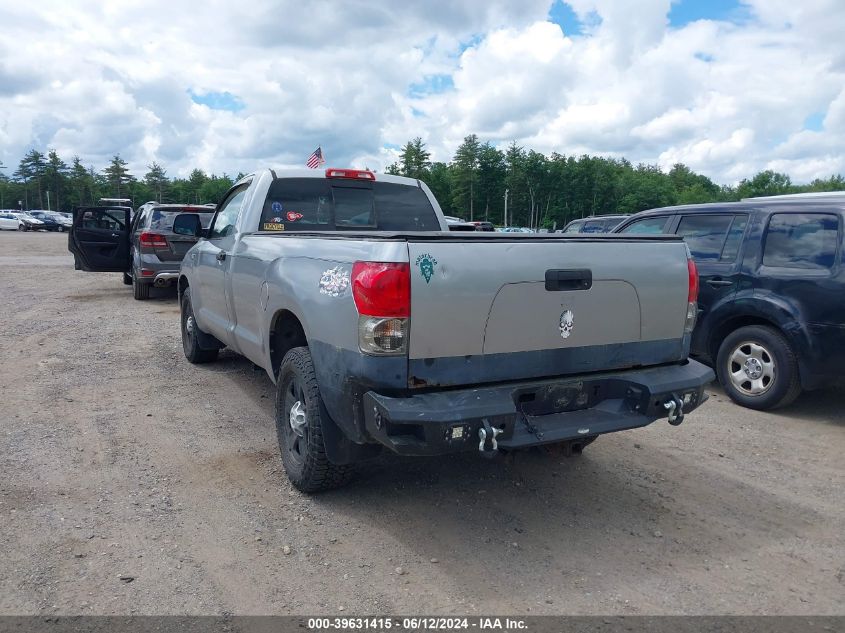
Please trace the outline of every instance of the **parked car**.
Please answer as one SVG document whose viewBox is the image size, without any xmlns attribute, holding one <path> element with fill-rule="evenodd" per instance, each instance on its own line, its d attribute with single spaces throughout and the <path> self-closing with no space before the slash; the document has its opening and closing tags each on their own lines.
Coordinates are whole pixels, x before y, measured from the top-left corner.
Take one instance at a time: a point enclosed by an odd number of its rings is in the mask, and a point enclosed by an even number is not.
<svg viewBox="0 0 845 633">
<path fill-rule="evenodd" d="M 81 268 L 86 271 L 98 267 L 98 262 L 104 254 L 84 245 L 84 241 L 91 231 L 103 237 L 110 237 L 109 231 L 124 232 L 129 225 L 129 243 L 125 251 L 129 255 L 126 265 L 122 270 L 124 283 L 133 286 L 133 297 L 138 300 L 148 300 L 151 286 L 162 287 L 174 284 L 178 277 L 180 264 L 185 254 L 197 240 L 197 236 L 177 233 L 173 229 L 174 218 L 182 213 L 196 214 L 203 226 L 207 227 L 214 213 L 214 208 L 206 205 L 163 204 L 149 201 L 140 207 L 130 221 L 128 215 L 124 216 L 122 210 L 131 211 L 125 207 L 95 207 L 80 210 L 77 219 L 79 230 L 72 233 L 69 240 L 69 248 L 80 260 Z M 124 253 L 123 247 L 104 253 L 115 255 Z"/>
<path fill-rule="evenodd" d="M 662 418 L 676 424 L 705 400 L 704 388 L 713 378 L 712 370 L 686 358 L 695 312 L 697 275 L 682 239 L 672 236 L 604 236 L 588 241 L 557 235 L 535 236 L 475 232 L 446 234 L 448 225 L 428 187 L 420 181 L 365 171 L 333 168 L 325 170 L 264 170 L 242 178 L 224 197 L 207 229 L 194 212 L 177 215 L 172 230 L 200 238 L 183 259 L 179 280 L 183 350 L 190 363 L 210 362 L 226 346 L 263 368 L 277 386 L 276 423 L 283 464 L 293 485 L 307 492 L 335 487 L 347 481 L 354 463 L 388 449 L 403 455 L 432 455 L 474 450 L 486 455 L 544 444 L 562 444 L 566 452 L 578 452 L 600 434 L 640 427 Z M 126 235 L 110 237 L 117 254 L 101 270 L 118 269 L 129 261 L 118 250 Z"/>
<path fill-rule="evenodd" d="M 6 211 L 0 211 L 0 230 L 23 230 L 23 222 L 19 218 L 17 214 Z"/>
<path fill-rule="evenodd" d="M 563 233 L 606 233 L 610 232 L 624 220 L 629 217 L 629 214 L 621 214 L 617 215 L 611 215 L 591 216 L 584 218 L 571 221 L 559 232 Z"/>
<path fill-rule="evenodd" d="M 24 231 L 35 230 L 44 230 L 44 221 L 26 212 L 21 212 L 16 214 L 16 216 L 20 222 L 18 229 Z"/>
<path fill-rule="evenodd" d="M 692 355 L 714 366 L 720 382 L 732 400 L 746 407 L 764 410 L 787 405 L 802 391 L 823 387 L 845 376 L 845 267 L 843 263 L 843 232 L 845 228 L 845 195 L 797 196 L 751 199 L 740 202 L 681 206 L 650 210 L 633 216 L 614 230 L 619 233 L 633 235 L 669 233 L 684 237 L 697 264 L 701 281 L 698 324 L 692 336 Z"/>
<path fill-rule="evenodd" d="M 65 229 L 65 225 L 63 221 L 61 222 L 54 218 L 51 211 L 39 210 L 30 210 L 28 215 L 37 219 L 41 222 L 41 226 L 37 227 L 41 230 L 63 232 Z"/>
</svg>

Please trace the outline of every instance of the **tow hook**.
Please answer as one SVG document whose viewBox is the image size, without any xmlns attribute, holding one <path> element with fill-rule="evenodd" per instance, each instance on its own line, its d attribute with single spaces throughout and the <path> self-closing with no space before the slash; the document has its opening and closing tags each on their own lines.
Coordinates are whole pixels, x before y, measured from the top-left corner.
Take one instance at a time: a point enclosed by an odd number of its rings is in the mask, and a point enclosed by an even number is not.
<svg viewBox="0 0 845 633">
<path fill-rule="evenodd" d="M 486 457 L 492 457 L 498 452 L 497 436 L 502 433 L 502 430 L 491 426 L 487 419 L 482 419 L 483 427 L 479 428 L 478 435 L 480 440 L 479 445 L 479 452 Z M 488 437 L 490 441 L 490 448 L 487 449 Z"/>
<path fill-rule="evenodd" d="M 684 418 L 683 405 L 683 401 L 676 395 L 672 394 L 668 400 L 664 403 L 664 407 L 668 412 L 668 422 L 672 425 L 676 426 L 681 424 Z"/>
</svg>

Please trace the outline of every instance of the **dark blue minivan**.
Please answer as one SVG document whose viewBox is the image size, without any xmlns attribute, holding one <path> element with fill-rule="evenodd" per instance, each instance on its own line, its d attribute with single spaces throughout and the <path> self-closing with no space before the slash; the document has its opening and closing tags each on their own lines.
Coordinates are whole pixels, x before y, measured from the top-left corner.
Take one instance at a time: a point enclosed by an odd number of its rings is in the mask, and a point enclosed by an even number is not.
<svg viewBox="0 0 845 633">
<path fill-rule="evenodd" d="M 843 231 L 845 227 L 845 192 L 822 194 L 801 194 L 749 199 L 738 202 L 679 206 L 648 210 L 633 216 L 613 230 L 622 233 L 674 233 L 684 237 L 696 262 L 700 279 L 699 313 L 691 344 L 691 354 L 714 366 L 720 382 L 733 401 L 747 407 L 764 410 L 787 405 L 802 391 L 827 386 L 845 376 L 845 266 L 843 262 Z"/>
</svg>

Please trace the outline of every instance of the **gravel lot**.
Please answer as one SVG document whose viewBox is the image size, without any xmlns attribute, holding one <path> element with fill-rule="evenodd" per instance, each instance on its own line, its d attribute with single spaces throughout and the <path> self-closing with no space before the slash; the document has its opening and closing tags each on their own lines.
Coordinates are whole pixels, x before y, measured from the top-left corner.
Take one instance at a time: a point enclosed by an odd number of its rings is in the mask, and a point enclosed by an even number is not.
<svg viewBox="0 0 845 633">
<path fill-rule="evenodd" d="M 498 614 L 845 614 L 845 390 L 814 392 L 775 414 L 741 410 L 716 389 L 709 402 L 677 429 L 665 423 L 600 438 L 579 457 L 563 459 L 538 452 L 519 454 L 509 461 L 486 461 L 474 455 L 440 459 L 379 458 L 349 488 L 310 498 L 290 487 L 281 469 L 272 417 L 272 384 L 246 361 L 226 351 L 215 365 L 189 366 L 181 351 L 175 291 L 155 291 L 149 302 L 136 302 L 118 275 L 74 272 L 64 235 L 2 232 L 0 236 L 0 358 L 0 550 L 0 614 L 383 614 L 387 613 Z"/>
</svg>

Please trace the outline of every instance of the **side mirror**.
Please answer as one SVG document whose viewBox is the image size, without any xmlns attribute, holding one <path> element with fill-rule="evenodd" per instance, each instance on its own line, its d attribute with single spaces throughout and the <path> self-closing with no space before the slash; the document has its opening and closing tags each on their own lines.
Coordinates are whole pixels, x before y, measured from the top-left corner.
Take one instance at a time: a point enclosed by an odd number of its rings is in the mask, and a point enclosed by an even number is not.
<svg viewBox="0 0 845 633">
<path fill-rule="evenodd" d="M 173 227 L 172 229 L 175 234 L 188 236 L 201 237 L 203 233 L 203 229 L 199 215 L 195 213 L 181 213 L 174 218 Z"/>
</svg>

